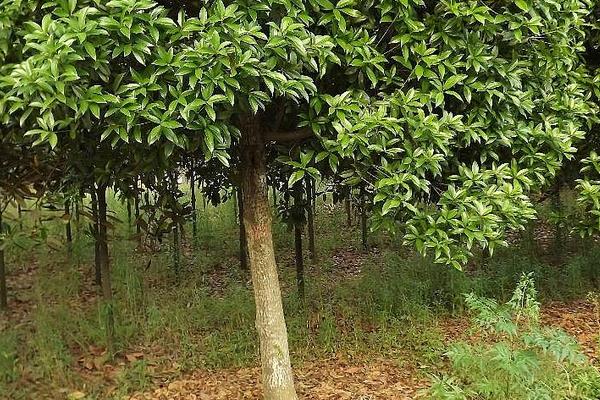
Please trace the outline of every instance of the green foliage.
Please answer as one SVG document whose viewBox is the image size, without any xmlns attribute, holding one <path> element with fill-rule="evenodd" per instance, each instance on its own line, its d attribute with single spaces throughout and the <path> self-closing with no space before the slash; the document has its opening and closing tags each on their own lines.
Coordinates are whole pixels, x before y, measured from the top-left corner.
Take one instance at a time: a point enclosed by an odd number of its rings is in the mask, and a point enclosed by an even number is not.
<svg viewBox="0 0 600 400">
<path fill-rule="evenodd" d="M 485 5 L 473 0 L 426 2 L 421 0 L 347 1 L 211 1 L 170 10 L 150 0 L 76 1 L 45 1 L 38 13 L 34 2 L 0 2 L 0 11 L 23 18 L 23 24 L 0 23 L 0 38 L 15 37 L 14 45 L 5 50 L 10 60 L 0 71 L 0 118 L 11 132 L 25 132 L 18 142 L 47 145 L 64 151 L 70 163 L 91 164 L 82 169 L 111 183 L 157 164 L 167 168 L 170 159 L 189 152 L 228 166 L 239 156 L 238 137 L 248 114 L 261 128 L 270 143 L 270 133 L 299 126 L 314 134 L 306 148 L 279 160 L 295 168 L 288 181 L 293 184 L 306 176 L 332 176 L 348 185 L 367 186 L 375 204 L 374 226 L 400 230 L 405 240 L 423 253 L 431 253 L 437 262 L 458 267 L 464 265 L 474 246 L 493 249 L 504 243 L 504 228 L 520 228 L 536 214 L 527 194 L 544 186 L 575 150 L 574 142 L 582 137 L 597 112 L 589 89 L 593 79 L 582 60 L 592 2 L 587 0 L 500 1 Z M 103 150 L 88 158 L 69 151 L 71 146 Z M 212 180 L 215 170 L 209 169 L 202 178 Z"/>
<path fill-rule="evenodd" d="M 453 344 L 446 354 L 451 364 L 451 373 L 435 378 L 429 394 L 434 399 L 566 399 L 596 399 L 600 393 L 600 373 L 591 366 L 574 339 L 559 329 L 541 326 L 539 322 L 539 305 L 532 275 L 523 275 L 511 299 L 505 304 L 499 304 L 494 300 L 479 297 L 472 294 L 466 297 L 467 305 L 473 314 L 478 339 L 476 343 L 462 342 Z"/>
</svg>

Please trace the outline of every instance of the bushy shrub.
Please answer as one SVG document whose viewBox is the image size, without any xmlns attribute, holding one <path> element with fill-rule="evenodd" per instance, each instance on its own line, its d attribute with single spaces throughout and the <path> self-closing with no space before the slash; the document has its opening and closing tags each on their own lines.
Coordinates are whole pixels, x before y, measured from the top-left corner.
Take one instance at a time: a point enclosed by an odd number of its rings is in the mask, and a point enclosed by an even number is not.
<svg viewBox="0 0 600 400">
<path fill-rule="evenodd" d="M 466 296 L 466 304 L 473 314 L 474 331 L 469 340 L 452 344 L 446 354 L 450 363 L 450 371 L 446 375 L 434 377 L 429 393 L 430 398 L 447 400 L 480 399 L 500 400 L 561 399 L 579 400 L 600 398 L 600 374 L 580 350 L 576 341 L 560 329 L 542 326 L 539 321 L 540 306 L 536 298 L 537 294 L 532 275 L 523 275 L 511 299 L 506 304 L 500 304 L 494 300 L 480 297 L 471 294 Z"/>
</svg>

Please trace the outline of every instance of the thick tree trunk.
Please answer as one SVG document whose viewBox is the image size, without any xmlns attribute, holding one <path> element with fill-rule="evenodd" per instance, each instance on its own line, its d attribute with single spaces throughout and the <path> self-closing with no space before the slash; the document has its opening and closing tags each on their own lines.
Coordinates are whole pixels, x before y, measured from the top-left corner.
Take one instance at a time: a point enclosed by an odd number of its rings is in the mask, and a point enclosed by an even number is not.
<svg viewBox="0 0 600 400">
<path fill-rule="evenodd" d="M 308 238 L 309 254 L 312 262 L 316 261 L 315 229 L 314 223 L 315 203 L 315 186 L 314 188 L 315 183 L 312 178 L 307 178 L 306 183 L 308 204 L 307 211 Z"/>
<path fill-rule="evenodd" d="M 239 234 L 240 256 L 240 266 L 242 270 L 246 271 L 249 269 L 248 264 L 248 248 L 246 238 L 246 232 L 243 218 L 244 212 L 244 205 L 243 196 L 240 188 L 237 191 L 237 196 L 239 215 Z"/>
<path fill-rule="evenodd" d="M 8 309 L 7 293 L 6 274 L 5 254 L 3 249 L 0 249 L 0 311 L 4 311 Z M 0 210 L 0 234 L 2 234 L 3 230 L 2 214 L 2 210 Z"/>
<path fill-rule="evenodd" d="M 113 297 L 111 283 L 110 264 L 108 246 L 108 238 L 107 229 L 108 225 L 107 216 L 106 185 L 99 185 L 97 190 L 98 212 L 98 235 L 100 262 L 102 277 L 102 293 L 104 305 L 106 312 L 106 319 L 105 324 L 108 355 L 112 358 L 114 354 L 114 340 L 115 332 L 113 302 Z"/>
<path fill-rule="evenodd" d="M 94 257 L 95 277 L 95 281 L 96 285 L 100 286 L 102 284 L 101 255 L 99 236 L 99 223 L 98 204 L 97 193 L 94 187 L 91 192 L 91 204 L 93 220 L 94 242 Z"/>
<path fill-rule="evenodd" d="M 72 250 L 72 236 L 71 215 L 71 204 L 69 200 L 65 200 L 65 215 L 69 217 L 68 218 L 65 229 L 67 248 L 69 252 Z"/>
<path fill-rule="evenodd" d="M 245 225 L 249 259 L 256 305 L 256 326 L 259 337 L 263 387 L 266 400 L 296 400 L 297 396 L 295 391 L 288 346 L 287 334 L 273 244 L 271 218 L 266 177 L 265 150 L 259 124 L 255 117 L 249 116 L 242 121 L 242 147 L 241 151 L 242 167 L 241 185 L 244 205 L 243 221 Z"/>
</svg>

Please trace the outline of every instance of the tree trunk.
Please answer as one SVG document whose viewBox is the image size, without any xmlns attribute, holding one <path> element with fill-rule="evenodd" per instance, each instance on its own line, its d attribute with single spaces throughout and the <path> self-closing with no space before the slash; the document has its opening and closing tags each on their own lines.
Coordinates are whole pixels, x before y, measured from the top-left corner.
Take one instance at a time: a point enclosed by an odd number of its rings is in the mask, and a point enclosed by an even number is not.
<svg viewBox="0 0 600 400">
<path fill-rule="evenodd" d="M 115 332 L 113 302 L 109 257 L 107 227 L 108 227 L 107 214 L 106 189 L 106 185 L 98 185 L 97 193 L 98 211 L 98 237 L 100 261 L 102 280 L 102 292 L 104 305 L 106 312 L 105 328 L 106 330 L 107 350 L 110 358 L 114 355 L 114 340 Z"/>
<path fill-rule="evenodd" d="M 8 309 L 7 292 L 6 276 L 5 253 L 3 249 L 0 249 L 0 311 L 4 311 Z M 2 234 L 3 230 L 2 214 L 2 210 L 0 210 L 0 235 Z"/>
<path fill-rule="evenodd" d="M 296 277 L 298 294 L 300 299 L 304 299 L 305 297 L 304 261 L 303 256 L 303 246 L 302 239 L 304 219 L 305 205 L 303 202 L 303 192 L 302 187 L 299 182 L 294 189 L 294 233 L 295 255 Z"/>
<path fill-rule="evenodd" d="M 249 116 L 242 121 L 241 155 L 242 159 L 241 184 L 244 206 L 243 220 L 245 226 L 249 260 L 256 306 L 256 326 L 259 337 L 263 387 L 266 400 L 296 400 L 297 396 L 295 391 L 288 346 L 287 333 L 273 245 L 271 218 L 266 177 L 265 150 L 258 121 L 255 117 Z"/>
<path fill-rule="evenodd" d="M 138 244 L 141 244 L 141 236 L 140 213 L 140 198 L 138 180 L 136 176 L 135 185 L 135 190 L 134 205 L 135 215 L 136 235 L 138 240 Z"/>
<path fill-rule="evenodd" d="M 20 204 L 18 202 L 17 207 L 18 217 L 19 223 L 19 227 L 22 232 L 23 229 L 23 223 L 22 212 L 22 208 Z"/>
<path fill-rule="evenodd" d="M 366 206 L 366 195 L 363 188 L 361 192 L 360 206 L 361 210 L 360 209 L 361 215 L 361 238 L 363 250 L 366 252 L 369 250 L 368 239 L 367 213 Z"/>
<path fill-rule="evenodd" d="M 194 162 L 192 161 L 190 176 L 191 199 L 192 217 L 192 234 L 193 242 L 196 243 L 197 235 L 197 221 L 196 198 L 196 186 L 194 170 Z"/>
<path fill-rule="evenodd" d="M 242 270 L 247 271 L 248 269 L 248 248 L 246 240 L 246 232 L 243 218 L 244 212 L 244 205 L 243 196 L 241 191 L 238 187 L 237 193 L 237 197 L 239 214 L 239 234 L 240 256 L 240 266 Z"/>
<path fill-rule="evenodd" d="M 309 254 L 312 262 L 316 261 L 315 231 L 314 220 L 314 215 L 315 207 L 314 209 L 315 199 L 314 193 L 315 191 L 314 184 L 314 180 L 310 177 L 306 179 L 306 188 L 308 204 L 307 211 L 308 238 L 309 246 Z"/>
<path fill-rule="evenodd" d="M 347 196 L 344 201 L 345 202 L 346 222 L 348 227 L 351 227 L 352 225 L 352 207 L 350 199 L 350 195 Z"/>
<path fill-rule="evenodd" d="M 71 204 L 69 200 L 65 200 L 65 215 L 69 217 L 68 218 L 65 229 L 67 248 L 69 252 L 72 250 L 72 236 L 71 215 Z"/>
<path fill-rule="evenodd" d="M 561 187 L 560 182 L 557 178 L 553 188 L 552 199 L 552 206 L 553 210 L 557 215 L 558 221 L 555 225 L 554 245 L 553 247 L 554 253 L 554 257 L 556 264 L 562 263 L 563 259 L 563 254 L 567 247 L 565 242 L 567 239 L 564 234 L 564 229 L 561 222 L 562 216 L 562 207 L 560 197 L 560 193 Z"/>
<path fill-rule="evenodd" d="M 131 199 L 127 198 L 126 201 L 127 211 L 128 227 L 131 227 L 132 221 L 132 208 Z"/>
<path fill-rule="evenodd" d="M 178 283 L 180 282 L 180 242 L 179 225 L 175 222 L 173 229 L 173 260 L 175 276 Z"/>
<path fill-rule="evenodd" d="M 275 186 L 272 187 L 273 206 L 274 209 L 277 209 L 277 190 Z"/>
<path fill-rule="evenodd" d="M 98 203 L 97 194 L 94 187 L 91 192 L 91 204 L 93 220 L 94 242 L 94 255 L 95 277 L 95 281 L 96 285 L 101 286 L 102 282 L 101 257 L 100 251 L 99 230 L 99 224 Z"/>
</svg>

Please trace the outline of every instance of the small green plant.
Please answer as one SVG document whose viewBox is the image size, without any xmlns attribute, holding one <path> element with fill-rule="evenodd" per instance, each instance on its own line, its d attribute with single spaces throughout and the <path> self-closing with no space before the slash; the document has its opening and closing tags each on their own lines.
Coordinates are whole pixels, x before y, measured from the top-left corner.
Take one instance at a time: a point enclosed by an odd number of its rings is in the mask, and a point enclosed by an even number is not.
<svg viewBox="0 0 600 400">
<path fill-rule="evenodd" d="M 539 304 L 532 274 L 523 274 L 511 299 L 506 304 L 499 304 L 495 300 L 479 297 L 472 294 L 466 296 L 466 304 L 474 315 L 475 330 L 472 341 L 453 344 L 446 354 L 450 362 L 450 371 L 446 376 L 435 377 L 429 392 L 430 398 L 447 400 L 488 399 L 492 400 L 567 399 L 597 399 L 600 395 L 600 373 L 589 362 L 579 349 L 575 340 L 559 329 L 541 326 L 539 322 Z"/>
</svg>

